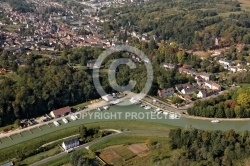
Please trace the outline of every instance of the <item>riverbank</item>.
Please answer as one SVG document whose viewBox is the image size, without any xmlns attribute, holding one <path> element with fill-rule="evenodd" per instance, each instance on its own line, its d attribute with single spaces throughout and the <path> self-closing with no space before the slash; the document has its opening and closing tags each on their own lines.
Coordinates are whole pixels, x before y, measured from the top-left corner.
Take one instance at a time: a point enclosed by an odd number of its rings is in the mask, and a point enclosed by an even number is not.
<svg viewBox="0 0 250 166">
<path fill-rule="evenodd" d="M 162 105 L 158 105 L 151 103 L 147 100 L 143 99 L 143 103 L 144 102 L 149 105 L 153 107 L 161 109 L 167 112 L 171 112 L 180 113 L 181 117 L 184 117 L 190 119 L 204 120 L 208 121 L 215 120 L 215 119 L 221 121 L 231 121 L 235 122 L 242 121 L 250 121 L 250 118 L 213 118 L 203 117 L 199 116 L 189 115 L 186 113 L 187 111 L 188 110 L 184 109 L 173 108 L 168 105 L 166 106 L 165 104 L 162 108 Z M 156 98 L 153 98 L 151 95 L 151 99 L 155 99 L 158 101 Z"/>
<path fill-rule="evenodd" d="M 210 120 L 216 120 L 214 119 L 221 121 L 232 121 L 236 122 L 241 121 L 250 121 L 250 118 L 212 118 L 204 117 L 189 115 L 185 114 L 181 114 L 181 116 L 186 118 L 193 119 L 204 120 L 208 120 L 212 121 Z"/>
</svg>

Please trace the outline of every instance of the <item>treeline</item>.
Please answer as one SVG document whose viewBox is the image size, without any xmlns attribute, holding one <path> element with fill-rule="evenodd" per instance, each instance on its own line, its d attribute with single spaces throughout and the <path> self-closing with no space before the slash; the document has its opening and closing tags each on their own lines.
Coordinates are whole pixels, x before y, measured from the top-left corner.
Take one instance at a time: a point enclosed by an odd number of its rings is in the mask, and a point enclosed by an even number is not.
<svg viewBox="0 0 250 166">
<path fill-rule="evenodd" d="M 13 74 L 12 77 L 5 77 L 1 79 L 0 90 L 0 125 L 2 125 L 13 122 L 17 119 L 29 118 L 39 116 L 48 112 L 54 109 L 69 105 L 74 105 L 78 103 L 85 102 L 89 100 L 97 98 L 98 96 L 93 85 L 92 79 L 90 74 L 88 71 L 80 70 L 76 70 L 66 65 L 61 65 L 63 60 L 59 60 L 53 64 L 47 66 L 45 61 L 44 65 L 40 64 L 42 59 L 37 59 L 34 61 L 30 60 L 30 65 L 25 65 L 25 67 L 19 67 L 17 71 L 17 75 Z"/>
<path fill-rule="evenodd" d="M 250 157 L 250 134 L 248 130 L 242 133 L 237 133 L 233 130 L 225 131 L 226 132 L 220 131 L 206 131 L 195 129 L 183 130 L 185 129 L 174 129 L 169 132 L 170 141 L 170 145 L 172 149 L 182 149 L 182 155 L 176 160 L 179 165 L 197 165 L 195 164 L 204 165 L 222 165 L 229 166 L 241 164 L 248 165 L 245 163 L 250 161 L 246 159 Z"/>
<path fill-rule="evenodd" d="M 182 48 L 195 49 L 207 49 L 214 46 L 214 41 L 216 37 L 221 37 L 224 39 L 219 42 L 220 46 L 227 46 L 234 43 L 243 43 L 250 44 L 250 39 L 249 32 L 250 32 L 248 20 L 249 14 L 242 12 L 244 14 L 235 14 L 226 19 L 222 14 L 230 12 L 241 11 L 240 3 L 235 1 L 225 0 L 219 2 L 212 0 L 203 0 L 199 1 L 193 0 L 187 2 L 183 0 L 181 1 L 159 0 L 157 1 L 152 1 L 143 5 L 135 6 L 127 6 L 119 8 L 112 8 L 107 10 L 104 16 L 110 18 L 111 21 L 103 24 L 103 29 L 106 35 L 108 36 L 115 32 L 118 34 L 122 34 L 120 27 L 122 27 L 131 34 L 134 30 L 140 34 L 148 33 L 149 36 L 154 36 L 157 41 L 163 40 L 172 42 L 175 41 L 180 44 Z"/>
<path fill-rule="evenodd" d="M 217 97 L 202 101 L 199 100 L 195 102 L 193 107 L 192 107 L 187 110 L 188 114 L 198 116 L 214 118 L 249 118 L 250 116 L 250 107 L 249 109 L 250 103 L 250 89 L 249 87 L 247 88 L 242 88 L 236 91 L 233 91 L 224 95 L 221 95 Z"/>
<path fill-rule="evenodd" d="M 1 78 L 0 91 L 0 125 L 5 125 L 9 123 L 13 123 L 16 119 L 21 119 L 39 116 L 49 112 L 54 109 L 69 105 L 73 105 L 100 97 L 96 91 L 92 79 L 92 71 L 86 67 L 87 61 L 97 59 L 104 49 L 100 48 L 83 47 L 81 48 L 66 48 L 60 52 L 56 52 L 48 56 L 44 56 L 38 52 L 27 55 L 14 55 L 4 50 L 0 58 L 0 68 L 5 68 L 13 71 L 12 75 L 9 73 Z M 177 69 L 165 70 L 160 64 L 166 62 L 175 63 L 190 64 L 195 68 L 199 68 L 201 60 L 197 57 L 179 50 L 178 45 L 170 45 L 163 43 L 158 47 L 153 41 L 150 44 L 135 42 L 136 47 L 140 48 L 147 54 L 153 65 L 153 83 L 149 93 L 151 95 L 157 95 L 158 88 L 169 88 L 180 83 L 194 82 L 194 78 L 180 74 Z M 127 65 L 122 65 L 117 68 L 116 75 L 118 85 L 125 86 L 132 80 L 136 81 L 136 85 L 133 90 L 135 92 L 140 92 L 144 87 L 147 80 L 147 70 L 143 63 L 136 63 L 136 69 L 131 70 Z M 106 58 L 100 71 L 100 81 L 102 86 L 107 93 L 115 92 L 110 85 L 108 75 L 108 70 L 112 61 L 119 58 L 129 58 L 132 56 L 127 53 L 116 53 Z M 51 54 L 48 52 L 42 52 L 45 54 Z M 20 62 L 23 66 L 18 65 Z"/>
</svg>

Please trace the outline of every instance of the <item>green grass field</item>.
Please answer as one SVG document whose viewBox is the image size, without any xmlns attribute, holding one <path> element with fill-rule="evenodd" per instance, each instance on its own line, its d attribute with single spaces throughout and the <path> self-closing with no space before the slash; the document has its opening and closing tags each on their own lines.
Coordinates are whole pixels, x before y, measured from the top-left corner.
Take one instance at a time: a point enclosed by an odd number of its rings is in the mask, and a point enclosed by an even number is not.
<svg viewBox="0 0 250 166">
<path fill-rule="evenodd" d="M 73 126 L 75 127 L 71 127 L 48 134 L 41 136 L 43 137 L 38 137 L 10 147 L 6 148 L 0 150 L 0 161 L 4 161 L 9 160 L 13 158 L 17 158 L 21 155 L 27 155 L 31 153 L 37 149 L 44 144 L 66 137 L 77 134 L 78 132 L 79 126 Z M 156 131 L 168 131 L 173 128 L 175 128 L 176 127 L 160 124 L 143 122 L 135 121 L 118 121 L 115 121 L 111 122 L 100 122 L 88 124 L 83 124 L 88 128 L 99 127 L 102 129 L 118 129 L 118 130 L 122 129 L 135 130 Z M 125 138 L 121 138 L 121 140 L 116 144 L 118 144 L 125 141 L 127 143 L 133 143 L 135 138 L 130 139 L 131 137 L 126 138 L 125 136 Z M 142 137 L 146 139 L 148 137 Z"/>
<path fill-rule="evenodd" d="M 42 166 L 61 166 L 65 164 L 70 162 L 70 154 L 68 154 L 64 156 L 59 158 L 46 163 L 41 165 Z"/>
<path fill-rule="evenodd" d="M 29 165 L 36 162 L 48 157 L 53 156 L 61 152 L 62 151 L 59 146 L 56 146 L 56 147 L 48 151 L 37 154 L 33 156 L 27 158 L 20 162 L 21 165 Z"/>
<path fill-rule="evenodd" d="M 57 159 L 53 160 L 39 166 L 61 166 L 65 164 L 68 164 L 70 161 L 70 154 L 68 154 L 64 156 Z M 82 150 L 75 151 L 75 153 L 79 153 L 83 155 L 88 155 L 88 151 L 85 149 L 80 149 Z"/>
<path fill-rule="evenodd" d="M 116 138 L 111 138 L 104 141 L 91 146 L 90 147 L 91 150 L 93 151 L 97 151 L 105 148 L 110 146 L 117 145 L 127 145 L 135 143 L 144 143 L 147 139 L 151 139 L 153 142 L 156 141 L 166 141 L 167 139 L 167 137 L 166 136 L 162 136 L 149 134 L 150 135 L 142 134 L 126 134 L 128 135 L 123 135 L 115 137 Z"/>
<path fill-rule="evenodd" d="M 250 87 L 250 84 L 240 84 L 241 87 Z"/>
</svg>

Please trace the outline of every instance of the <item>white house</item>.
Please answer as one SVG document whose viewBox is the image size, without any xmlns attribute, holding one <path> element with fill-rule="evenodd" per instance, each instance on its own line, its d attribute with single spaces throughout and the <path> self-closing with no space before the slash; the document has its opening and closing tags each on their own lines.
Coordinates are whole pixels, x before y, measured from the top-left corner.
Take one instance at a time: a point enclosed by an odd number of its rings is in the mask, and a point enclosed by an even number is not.
<svg viewBox="0 0 250 166">
<path fill-rule="evenodd" d="M 189 86 L 181 90 L 181 93 L 184 94 L 191 94 L 195 92 L 196 88 L 192 86 Z"/>
<path fill-rule="evenodd" d="M 229 70 L 235 73 L 236 71 L 237 73 L 237 68 L 235 67 L 229 67 Z"/>
<path fill-rule="evenodd" d="M 161 97 L 172 96 L 174 93 L 174 88 L 167 88 L 169 89 L 158 90 L 158 95 Z"/>
<path fill-rule="evenodd" d="M 198 73 L 196 77 L 199 76 L 205 80 L 210 80 L 210 78 L 211 74 L 204 72 L 200 73 Z"/>
<path fill-rule="evenodd" d="M 113 101 L 115 99 L 114 96 L 113 96 L 109 94 L 106 95 L 101 97 L 102 99 L 108 102 Z"/>
<path fill-rule="evenodd" d="M 171 69 L 173 69 L 177 66 L 175 64 L 167 63 L 166 62 L 163 66 L 166 70 Z"/>
<path fill-rule="evenodd" d="M 65 150 L 65 151 L 69 149 L 74 148 L 78 146 L 80 145 L 78 144 L 80 144 L 78 139 L 76 138 L 69 140 L 63 142 L 62 145 L 62 146 Z"/>
<path fill-rule="evenodd" d="M 101 67 L 101 63 L 94 61 L 96 60 L 92 60 L 87 62 L 87 67 L 95 69 L 97 69 Z"/>
<path fill-rule="evenodd" d="M 230 66 L 232 63 L 231 61 L 227 60 L 220 59 L 219 62 L 219 64 L 226 66 Z"/>
<path fill-rule="evenodd" d="M 214 90 L 221 91 L 221 86 L 220 85 L 215 83 L 211 81 L 207 81 L 205 82 L 205 86 L 206 86 L 210 89 Z"/>
<path fill-rule="evenodd" d="M 197 95 L 197 98 L 203 98 L 207 97 L 206 92 L 205 91 L 201 91 L 201 89 Z"/>
</svg>

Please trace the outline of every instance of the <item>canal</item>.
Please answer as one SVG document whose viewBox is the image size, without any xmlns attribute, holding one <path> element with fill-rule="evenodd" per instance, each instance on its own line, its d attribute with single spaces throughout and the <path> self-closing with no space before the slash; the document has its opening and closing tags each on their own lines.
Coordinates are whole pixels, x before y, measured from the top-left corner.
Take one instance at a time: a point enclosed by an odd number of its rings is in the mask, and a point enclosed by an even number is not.
<svg viewBox="0 0 250 166">
<path fill-rule="evenodd" d="M 174 126 L 177 126 L 187 128 L 194 127 L 199 129 L 210 130 L 226 130 L 233 129 L 236 131 L 242 131 L 250 129 L 250 121 L 236 121 L 238 122 L 225 121 L 218 123 L 213 123 L 209 120 L 190 119 L 184 117 L 180 117 L 180 119 L 169 119 L 169 115 L 157 114 L 151 112 L 153 109 L 146 110 L 138 105 L 118 106 L 114 105 L 109 108 L 109 110 L 104 110 L 100 112 L 96 110 L 90 112 L 84 116 L 77 115 L 81 118 L 75 121 L 68 118 L 69 123 L 65 124 L 61 121 L 57 121 L 61 124 L 57 127 L 53 124 L 53 121 L 47 125 L 41 126 L 40 128 L 36 128 L 29 131 L 21 132 L 23 133 L 12 135 L 11 137 L 1 138 L 0 149 L 14 145 L 30 139 L 34 138 L 59 130 L 77 125 L 95 122 L 106 121 L 129 120 L 134 120 L 152 122 Z M 126 126 L 123 127 L 126 128 Z"/>
</svg>

